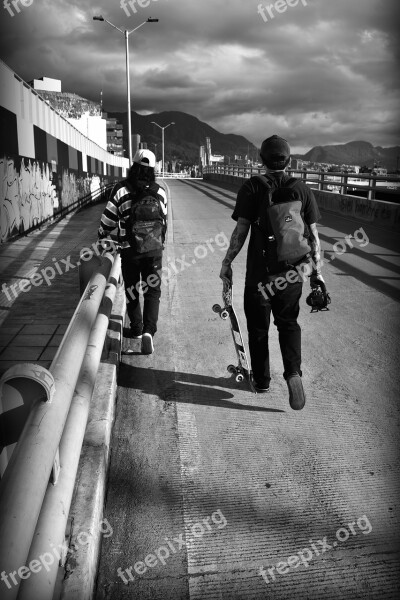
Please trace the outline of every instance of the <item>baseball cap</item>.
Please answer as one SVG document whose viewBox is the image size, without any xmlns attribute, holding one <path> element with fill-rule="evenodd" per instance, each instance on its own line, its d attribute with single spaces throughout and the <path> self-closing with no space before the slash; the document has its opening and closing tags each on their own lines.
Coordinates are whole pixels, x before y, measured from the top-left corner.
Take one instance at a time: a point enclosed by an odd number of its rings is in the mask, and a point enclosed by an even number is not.
<svg viewBox="0 0 400 600">
<path fill-rule="evenodd" d="M 280 156 L 286 159 L 290 157 L 290 147 L 287 141 L 283 138 L 277 135 L 273 135 L 262 142 L 261 150 L 260 154 L 261 154 L 263 158 L 268 159 L 268 158 Z"/>
<path fill-rule="evenodd" d="M 156 164 L 156 158 L 153 152 L 149 150 L 145 149 L 140 149 L 136 151 L 136 152 L 133 158 L 133 162 L 141 165 L 149 167 L 154 168 Z"/>
</svg>

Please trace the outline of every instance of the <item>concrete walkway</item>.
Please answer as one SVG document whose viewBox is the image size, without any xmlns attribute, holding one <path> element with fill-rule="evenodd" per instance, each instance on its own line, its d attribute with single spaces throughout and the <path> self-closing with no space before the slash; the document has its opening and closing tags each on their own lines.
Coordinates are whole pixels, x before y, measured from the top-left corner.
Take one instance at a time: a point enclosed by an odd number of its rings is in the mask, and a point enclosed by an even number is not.
<svg viewBox="0 0 400 600">
<path fill-rule="evenodd" d="M 49 367 L 80 298 L 78 267 L 80 251 L 85 247 L 89 247 L 97 238 L 97 230 L 104 205 L 100 204 L 84 209 L 15 241 L 0 245 L 0 282 L 1 286 L 0 307 L 0 374 L 18 362 L 34 362 Z"/>
<path fill-rule="evenodd" d="M 220 264 L 235 223 L 230 219 L 235 197 L 233 190 L 202 182 L 167 181 L 173 211 L 164 265 L 169 266 L 163 286 L 159 327 L 153 356 L 141 356 L 139 342 L 130 340 L 121 367 L 105 517 L 112 529 L 112 535 L 104 536 L 96 598 L 103 600 L 209 600 L 312 599 L 353 600 L 398 598 L 400 592 L 398 566 L 398 455 L 399 255 L 396 235 L 325 213 L 319 230 L 328 261 L 324 273 L 332 299 L 331 311 L 311 315 L 303 294 L 300 321 L 303 331 L 303 371 L 308 404 L 299 413 L 290 410 L 275 327 L 271 331 L 272 386 L 269 395 L 253 395 L 229 376 L 225 367 L 236 360 L 228 324 L 210 310 L 221 299 Z M 234 262 L 234 297 L 243 331 L 245 326 L 242 304 L 245 258 L 245 249 Z M 353 234 L 353 247 L 340 255 L 332 251 L 332 244 Z"/>
</svg>

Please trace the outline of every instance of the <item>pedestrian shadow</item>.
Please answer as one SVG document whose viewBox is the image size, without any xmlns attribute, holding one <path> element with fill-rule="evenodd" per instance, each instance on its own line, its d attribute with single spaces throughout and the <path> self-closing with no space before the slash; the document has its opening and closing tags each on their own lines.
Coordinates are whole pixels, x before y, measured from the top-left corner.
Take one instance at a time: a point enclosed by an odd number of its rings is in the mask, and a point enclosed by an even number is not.
<svg viewBox="0 0 400 600">
<path fill-rule="evenodd" d="M 257 395 L 248 390 L 246 383 L 237 383 L 233 377 L 213 377 L 196 374 L 152 369 L 135 366 L 122 362 L 120 365 L 118 385 L 123 388 L 132 389 L 148 394 L 157 396 L 166 403 L 176 402 L 202 406 L 213 406 L 221 408 L 249 411 L 284 413 L 284 410 L 272 408 L 259 404 L 266 403 L 271 398 L 270 394 L 263 394 Z M 254 404 L 245 404 L 233 401 L 235 394 L 230 392 L 231 389 L 241 393 L 246 393 L 246 397 L 253 400 Z"/>
</svg>

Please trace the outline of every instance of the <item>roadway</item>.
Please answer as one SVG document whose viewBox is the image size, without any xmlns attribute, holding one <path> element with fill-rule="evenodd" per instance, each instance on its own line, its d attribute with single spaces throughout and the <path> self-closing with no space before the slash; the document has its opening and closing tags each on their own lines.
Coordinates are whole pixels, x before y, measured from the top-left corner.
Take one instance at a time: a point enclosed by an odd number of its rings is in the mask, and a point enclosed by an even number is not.
<svg viewBox="0 0 400 600">
<path fill-rule="evenodd" d="M 121 366 L 105 515 L 114 533 L 103 540 L 96 598 L 104 600 L 257 600 L 265 598 L 336 599 L 397 598 L 400 590 L 396 557 L 398 534 L 398 388 L 400 265 L 397 235 L 324 212 L 319 229 L 327 263 L 323 271 L 332 300 L 330 311 L 311 314 L 305 302 L 308 284 L 302 299 L 300 321 L 303 332 L 303 376 L 308 404 L 300 413 L 290 410 L 275 326 L 271 330 L 272 383 L 269 395 L 254 395 L 231 378 L 225 367 L 236 360 L 228 323 L 219 319 L 210 306 L 219 301 L 222 288 L 218 273 L 234 223 L 230 218 L 235 198 L 235 190 L 204 181 L 166 181 L 170 201 L 170 224 L 164 265 L 170 264 L 163 283 L 159 325 L 153 356 L 141 356 L 139 341 L 127 340 Z M 244 249 L 234 263 L 234 295 L 239 318 L 245 331 L 242 297 L 246 253 Z"/>
</svg>

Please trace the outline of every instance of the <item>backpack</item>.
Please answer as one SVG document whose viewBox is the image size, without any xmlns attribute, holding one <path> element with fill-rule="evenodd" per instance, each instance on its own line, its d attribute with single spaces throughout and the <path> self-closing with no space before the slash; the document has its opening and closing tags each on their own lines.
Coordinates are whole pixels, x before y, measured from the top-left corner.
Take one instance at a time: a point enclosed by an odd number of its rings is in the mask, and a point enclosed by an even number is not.
<svg viewBox="0 0 400 600">
<path fill-rule="evenodd" d="M 256 176 L 268 190 L 267 196 L 262 198 L 259 209 L 259 214 L 256 225 L 263 238 L 263 252 L 268 273 L 275 274 L 289 269 L 308 257 L 311 249 L 304 235 L 304 223 L 301 213 L 302 204 L 298 193 L 293 187 L 299 181 L 295 178 L 290 178 L 282 183 L 283 185 L 276 187 L 276 181 L 266 176 Z"/>
<path fill-rule="evenodd" d="M 129 184 L 127 186 L 133 194 L 130 216 L 127 226 L 127 235 L 129 243 L 136 253 L 141 254 L 157 250 L 162 251 L 165 237 L 165 219 L 161 205 L 162 199 L 158 193 L 159 187 L 157 183 L 153 183 L 141 190 L 133 190 Z"/>
</svg>

